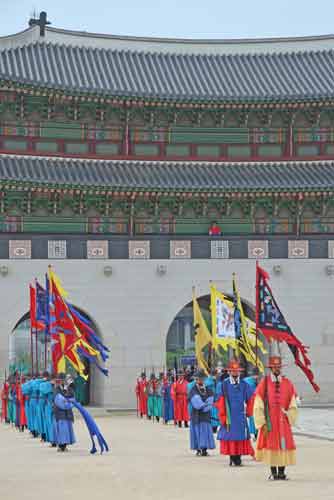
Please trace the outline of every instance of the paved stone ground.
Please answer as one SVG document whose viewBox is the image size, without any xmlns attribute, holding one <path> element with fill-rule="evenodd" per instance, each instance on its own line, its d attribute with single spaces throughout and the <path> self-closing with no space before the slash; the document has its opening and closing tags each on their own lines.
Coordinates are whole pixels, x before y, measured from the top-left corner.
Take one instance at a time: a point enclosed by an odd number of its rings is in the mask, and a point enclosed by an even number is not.
<svg viewBox="0 0 334 500">
<path fill-rule="evenodd" d="M 297 436 L 298 450 L 298 466 L 289 470 L 290 481 L 273 483 L 266 480 L 268 473 L 266 467 L 251 460 L 245 460 L 245 467 L 239 469 L 227 467 L 227 457 L 220 457 L 216 449 L 209 458 L 196 458 L 188 449 L 188 431 L 140 420 L 133 416 L 113 416 L 109 418 L 99 418 L 98 423 L 106 437 L 112 444 L 112 452 L 102 456 L 91 456 L 88 452 L 90 445 L 86 430 L 79 419 L 74 425 L 79 442 L 66 454 L 61 454 L 24 434 L 20 434 L 6 426 L 0 425 L 0 498 L 6 500 L 80 500 L 106 500 L 111 498 L 119 500 L 190 500 L 220 498 L 239 500 L 281 500 L 315 500 L 334 500 L 333 446 L 331 442 Z"/>
<path fill-rule="evenodd" d="M 301 407 L 299 410 L 299 416 L 296 428 L 297 431 L 305 433 L 310 435 L 317 436 L 324 438 L 328 438 L 334 440 L 334 408 L 323 409 L 313 408 L 305 408 Z"/>
</svg>

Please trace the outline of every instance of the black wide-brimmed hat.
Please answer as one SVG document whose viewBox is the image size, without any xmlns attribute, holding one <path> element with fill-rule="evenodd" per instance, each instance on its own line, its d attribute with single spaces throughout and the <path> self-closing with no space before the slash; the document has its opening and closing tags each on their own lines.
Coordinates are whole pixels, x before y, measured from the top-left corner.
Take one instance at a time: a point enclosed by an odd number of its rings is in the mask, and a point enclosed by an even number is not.
<svg viewBox="0 0 334 500">
<path fill-rule="evenodd" d="M 204 370 L 202 369 L 198 369 L 195 373 L 195 375 L 194 373 L 195 378 L 203 379 L 207 377 L 207 376 Z"/>
</svg>

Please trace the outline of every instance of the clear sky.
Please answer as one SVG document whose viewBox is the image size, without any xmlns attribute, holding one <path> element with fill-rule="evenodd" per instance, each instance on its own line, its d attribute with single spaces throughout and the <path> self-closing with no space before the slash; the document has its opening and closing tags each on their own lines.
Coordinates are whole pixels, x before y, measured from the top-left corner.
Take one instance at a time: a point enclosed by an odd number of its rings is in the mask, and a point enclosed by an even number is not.
<svg viewBox="0 0 334 500">
<path fill-rule="evenodd" d="M 34 11 L 46 10 L 53 26 L 62 28 L 112 34 L 147 36 L 161 36 L 195 38 L 226 38 L 328 34 L 334 32 L 334 0 L 184 0 L 31 0 L 0 0 L 0 35 L 12 34 L 27 27 L 27 21 Z"/>
</svg>

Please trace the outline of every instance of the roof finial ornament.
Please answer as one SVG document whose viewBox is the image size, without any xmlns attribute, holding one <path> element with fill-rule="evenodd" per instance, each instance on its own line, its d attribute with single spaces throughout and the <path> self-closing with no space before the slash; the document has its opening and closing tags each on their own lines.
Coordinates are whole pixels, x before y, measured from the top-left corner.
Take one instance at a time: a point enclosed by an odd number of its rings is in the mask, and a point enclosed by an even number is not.
<svg viewBox="0 0 334 500">
<path fill-rule="evenodd" d="M 40 28 L 40 36 L 43 37 L 45 36 L 45 28 L 46 26 L 51 24 L 52 23 L 47 20 L 47 14 L 45 11 L 41 11 L 40 14 L 39 18 L 36 18 L 35 14 L 34 17 L 29 20 L 29 25 L 30 27 L 35 26 L 39 26 Z"/>
</svg>

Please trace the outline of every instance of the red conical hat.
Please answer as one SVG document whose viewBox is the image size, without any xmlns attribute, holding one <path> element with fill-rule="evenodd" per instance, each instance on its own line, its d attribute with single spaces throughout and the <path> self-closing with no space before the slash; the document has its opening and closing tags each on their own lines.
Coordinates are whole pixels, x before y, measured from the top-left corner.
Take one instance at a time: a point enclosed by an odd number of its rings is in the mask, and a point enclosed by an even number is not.
<svg viewBox="0 0 334 500">
<path fill-rule="evenodd" d="M 240 364 L 238 360 L 233 359 L 231 360 L 230 360 L 227 367 L 227 371 L 240 371 L 238 372 L 244 371 L 244 368 L 240 366 Z"/>
</svg>

